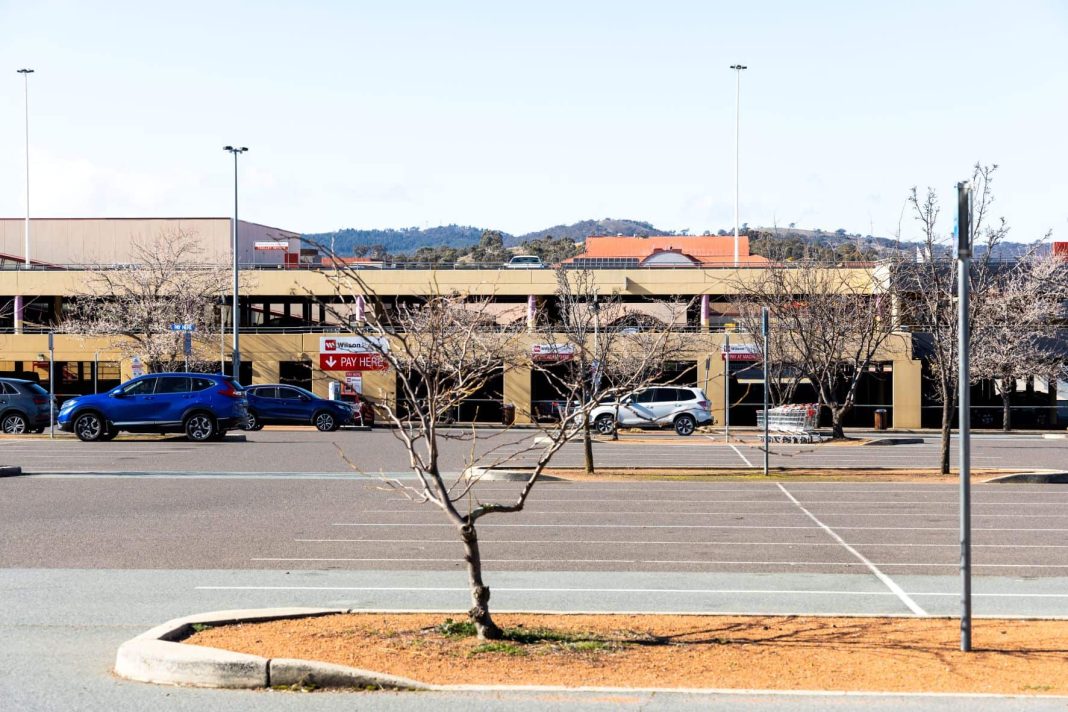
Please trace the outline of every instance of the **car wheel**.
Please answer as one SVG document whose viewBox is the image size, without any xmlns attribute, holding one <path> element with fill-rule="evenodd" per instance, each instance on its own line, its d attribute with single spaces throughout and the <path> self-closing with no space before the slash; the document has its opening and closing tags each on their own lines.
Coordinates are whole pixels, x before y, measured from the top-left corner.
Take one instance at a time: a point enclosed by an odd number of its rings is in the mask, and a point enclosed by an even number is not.
<svg viewBox="0 0 1068 712">
<path fill-rule="evenodd" d="M 247 417 L 246 424 L 246 430 L 251 431 L 257 431 L 263 429 L 263 425 L 256 417 L 255 413 L 249 412 Z"/>
<path fill-rule="evenodd" d="M 26 417 L 19 413 L 11 413 L 4 416 L 2 422 L 0 422 L 0 430 L 5 434 L 25 434 L 28 430 L 28 423 Z"/>
<path fill-rule="evenodd" d="M 684 414 L 677 417 L 674 422 L 674 428 L 676 433 L 681 436 L 687 436 L 692 435 L 696 427 L 696 421 L 692 416 Z"/>
<path fill-rule="evenodd" d="M 615 429 L 615 421 L 612 415 L 608 414 L 604 414 L 595 418 L 594 425 L 596 430 L 599 434 L 606 435 L 611 435 Z"/>
<path fill-rule="evenodd" d="M 313 421 L 315 426 L 319 431 L 326 432 L 331 432 L 338 429 L 337 421 L 333 415 L 324 411 L 315 415 Z"/>
<path fill-rule="evenodd" d="M 188 439 L 195 442 L 203 442 L 212 439 L 216 432 L 216 426 L 213 418 L 207 413 L 199 412 L 193 414 L 186 419 L 184 427 L 185 433 Z"/>
<path fill-rule="evenodd" d="M 104 439 L 107 429 L 104 421 L 102 417 L 95 413 L 85 413 L 78 416 L 74 424 L 74 432 L 79 439 L 84 442 L 92 442 Z"/>
</svg>

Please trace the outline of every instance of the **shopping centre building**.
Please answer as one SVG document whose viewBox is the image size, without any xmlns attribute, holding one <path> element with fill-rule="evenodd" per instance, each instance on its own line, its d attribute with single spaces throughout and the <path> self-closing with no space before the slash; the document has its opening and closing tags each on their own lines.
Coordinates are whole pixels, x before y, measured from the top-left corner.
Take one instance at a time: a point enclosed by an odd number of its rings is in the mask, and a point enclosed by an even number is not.
<svg viewBox="0 0 1068 712">
<path fill-rule="evenodd" d="M 60 398 L 109 388 L 134 375 L 136 361 L 115 347 L 115 337 L 74 335 L 64 326 L 65 304 L 86 293 L 94 273 L 131 265 L 144 245 L 176 235 L 194 236 L 202 247 L 200 260 L 220 266 L 230 265 L 231 220 L 226 218 L 34 219 L 30 227 L 31 265 L 24 265 L 24 222 L 20 219 L 0 219 L 0 374 L 32 378 L 46 385 L 49 377 L 48 334 L 54 332 L 55 389 Z M 722 348 L 734 321 L 735 286 L 750 271 L 767 269 L 763 258 L 749 255 L 747 239 L 742 236 L 739 262 L 733 263 L 733 237 L 673 237 L 651 238 L 589 238 L 586 251 L 572 262 L 592 271 L 600 294 L 617 295 L 627 315 L 603 328 L 665 328 L 682 333 L 685 346 L 664 375 L 677 384 L 700 386 L 710 395 L 717 420 L 723 422 L 724 376 L 728 371 L 732 424 L 752 424 L 763 397 L 762 373 L 745 348 L 727 364 Z M 391 371 L 330 369 L 331 335 L 346 334 L 345 325 L 362 306 L 339 296 L 334 271 L 294 232 L 240 221 L 238 247 L 242 286 L 238 308 L 242 360 L 239 376 L 242 383 L 293 383 L 326 395 L 334 380 L 376 402 L 394 402 L 397 387 Z M 518 421 L 552 413 L 559 394 L 541 368 L 532 367 L 547 340 L 540 314 L 552 314 L 557 297 L 557 277 L 553 269 L 510 269 L 494 266 L 444 265 L 432 268 L 377 263 L 359 274 L 379 300 L 398 305 L 434 293 L 486 297 L 497 325 L 521 328 L 529 360 L 502 368 L 501 375 L 456 412 L 458 421 L 500 421 L 503 403 L 516 404 Z M 848 424 L 870 426 L 876 409 L 886 409 L 892 427 L 911 428 L 935 424 L 940 408 L 925 392 L 923 362 L 916 357 L 913 334 L 903 331 L 891 336 L 862 380 Z M 221 298 L 212 333 L 197 337 L 214 344 L 215 364 L 229 371 L 231 299 Z M 1057 423 L 1056 385 L 1025 388 L 1020 402 L 1035 412 L 1035 426 Z M 874 292 L 886 281 L 879 264 L 865 263 L 838 266 Z M 681 314 L 667 313 L 664 300 L 680 300 L 691 305 Z M 747 342 L 747 334 L 729 334 L 734 347 Z M 802 387 L 798 399 L 813 399 Z"/>
</svg>

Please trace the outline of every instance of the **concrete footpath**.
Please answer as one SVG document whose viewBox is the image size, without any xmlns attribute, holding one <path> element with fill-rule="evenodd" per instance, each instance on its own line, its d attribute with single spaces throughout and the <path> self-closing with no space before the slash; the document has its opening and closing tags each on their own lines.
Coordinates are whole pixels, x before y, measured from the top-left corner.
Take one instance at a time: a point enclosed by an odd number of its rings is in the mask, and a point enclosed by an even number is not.
<svg viewBox="0 0 1068 712">
<path fill-rule="evenodd" d="M 740 708 L 768 710 L 864 709 L 869 710 L 1065 710 L 1064 699 L 889 695 L 834 695 L 727 693 L 692 695 L 675 693 L 445 692 L 395 693 L 319 693 L 302 695 L 297 703 L 292 693 L 174 688 L 128 682 L 115 678 L 110 671 L 118 645 L 165 620 L 208 610 L 289 605 L 317 605 L 357 608 L 463 609 L 466 600 L 462 576 L 455 573 L 350 571 L 344 572 L 174 571 L 34 569 L 0 569 L 0 631 L 0 696 L 6 708 L 17 710 L 269 710 L 333 710 L 358 708 L 374 710 L 541 710 L 550 709 L 735 710 Z M 758 586 L 771 587 L 771 578 L 749 573 L 743 578 L 719 575 L 501 573 L 489 574 L 498 610 L 737 610 Z M 869 577 L 807 575 L 798 579 L 777 574 L 778 585 L 793 590 L 843 590 L 826 609 L 866 611 L 874 608 L 901 613 L 900 602 L 875 592 Z M 1034 583 L 1035 599 L 1062 611 L 1066 580 L 1046 579 Z M 949 610 L 954 606 L 951 581 L 905 579 L 901 583 L 918 596 L 936 585 Z M 1012 579 L 982 579 L 976 591 L 1024 593 Z M 996 614 L 1005 600 L 996 596 L 976 600 L 978 613 Z M 1014 597 L 1014 607 L 1027 599 Z M 1042 598 L 1040 588 L 1054 597 Z"/>
</svg>

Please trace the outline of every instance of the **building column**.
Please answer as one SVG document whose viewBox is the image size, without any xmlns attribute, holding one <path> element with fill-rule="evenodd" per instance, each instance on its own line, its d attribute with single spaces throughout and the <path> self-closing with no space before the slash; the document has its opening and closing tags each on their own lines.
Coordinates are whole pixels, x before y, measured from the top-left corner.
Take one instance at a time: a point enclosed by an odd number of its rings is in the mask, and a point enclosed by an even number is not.
<svg viewBox="0 0 1068 712">
<path fill-rule="evenodd" d="M 13 310 L 14 310 L 13 318 L 14 334 L 23 334 L 24 312 L 24 304 L 23 297 L 17 294 L 14 298 Z"/>
<path fill-rule="evenodd" d="M 531 381 L 532 367 L 528 364 L 506 367 L 504 374 L 503 398 L 504 404 L 513 404 L 516 409 L 515 420 L 516 424 L 527 424 L 532 423 Z"/>
<path fill-rule="evenodd" d="M 700 301 L 700 326 L 702 331 L 707 331 L 709 323 L 709 294 L 702 294 Z"/>
<path fill-rule="evenodd" d="M 723 425 L 725 410 L 723 400 L 723 380 L 725 373 L 725 362 L 722 357 L 722 335 L 719 339 L 709 345 L 709 349 L 703 356 L 699 357 L 697 362 L 698 376 L 698 383 L 710 400 L 712 412 L 716 425 Z"/>
<path fill-rule="evenodd" d="M 537 307 L 537 300 L 535 295 L 528 295 L 526 319 L 527 323 L 527 331 L 530 332 L 534 331 L 536 323 Z"/>
<path fill-rule="evenodd" d="M 893 413 L 891 426 L 895 428 L 912 429 L 921 427 L 921 414 L 923 378 L 921 361 L 906 357 L 902 358 L 895 358 L 892 363 L 893 375 Z"/>
</svg>

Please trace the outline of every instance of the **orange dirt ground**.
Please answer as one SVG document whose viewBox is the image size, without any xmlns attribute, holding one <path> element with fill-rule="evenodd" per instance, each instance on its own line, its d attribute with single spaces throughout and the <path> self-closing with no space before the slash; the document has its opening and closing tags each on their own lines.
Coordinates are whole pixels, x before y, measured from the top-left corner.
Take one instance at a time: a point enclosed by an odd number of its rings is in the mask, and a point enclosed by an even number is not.
<svg viewBox="0 0 1068 712">
<path fill-rule="evenodd" d="M 964 692 L 1068 695 L 1068 621 L 975 620 L 973 653 L 959 652 L 959 623 L 954 619 L 748 616 L 608 615 L 566 615 L 502 614 L 495 618 L 513 641 L 488 647 L 473 637 L 446 636 L 436 627 L 447 618 L 441 614 L 351 614 L 211 628 L 195 634 L 184 642 L 269 657 L 312 659 L 404 676 L 427 683 L 456 684 L 529 685 L 917 692 Z"/>
</svg>

